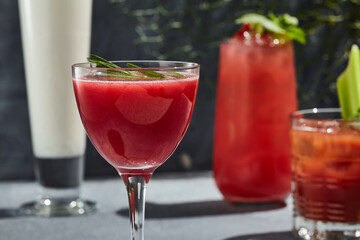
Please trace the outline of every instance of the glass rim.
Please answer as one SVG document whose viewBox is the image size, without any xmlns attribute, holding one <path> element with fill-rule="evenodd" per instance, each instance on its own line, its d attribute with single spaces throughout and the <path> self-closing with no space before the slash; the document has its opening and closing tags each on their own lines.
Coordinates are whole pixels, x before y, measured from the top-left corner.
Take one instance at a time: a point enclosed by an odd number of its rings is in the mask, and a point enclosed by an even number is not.
<svg viewBox="0 0 360 240">
<path fill-rule="evenodd" d="M 288 41 L 276 43 L 272 42 L 268 44 L 263 44 L 259 43 L 255 44 L 251 44 L 250 46 L 256 48 L 273 48 L 271 49 L 283 48 L 287 47 L 289 45 L 293 44 L 293 41 L 291 40 Z M 220 44 L 233 45 L 237 47 L 249 47 L 249 44 L 248 46 L 247 42 L 251 42 L 253 40 L 244 40 L 246 41 L 239 40 L 241 41 L 232 38 L 230 37 L 223 39 Z M 278 39 L 279 41 L 279 38 L 276 38 L 273 40 Z"/>
<path fill-rule="evenodd" d="M 126 67 L 112 68 L 108 68 L 92 66 L 90 65 L 95 63 L 88 62 L 76 63 L 71 66 L 74 68 L 90 69 L 109 70 L 113 69 L 132 70 L 188 70 L 200 68 L 200 64 L 193 62 L 179 61 L 157 60 L 116 60 L 114 61 L 109 61 L 112 63 L 161 63 L 172 64 L 175 66 L 154 67 L 148 67 L 132 68 Z M 183 64 L 185 66 L 176 66 L 174 65 L 179 64 L 179 65 Z"/>
<path fill-rule="evenodd" d="M 308 109 L 298 110 L 291 113 L 291 116 L 295 117 L 299 116 L 300 117 L 301 115 L 308 114 L 327 113 L 341 113 L 341 108 L 310 108 Z"/>
<path fill-rule="evenodd" d="M 352 122 L 359 122 L 360 120 L 345 120 L 341 118 L 324 118 L 320 119 L 309 117 L 305 117 L 305 115 L 313 114 L 314 115 L 334 113 L 336 114 L 340 114 L 341 117 L 341 108 L 310 108 L 312 109 L 308 109 L 298 110 L 294 112 L 292 112 L 290 116 L 292 120 L 298 119 L 302 119 L 308 121 L 319 121 L 321 122 L 326 121 L 345 122 L 351 123 Z"/>
</svg>

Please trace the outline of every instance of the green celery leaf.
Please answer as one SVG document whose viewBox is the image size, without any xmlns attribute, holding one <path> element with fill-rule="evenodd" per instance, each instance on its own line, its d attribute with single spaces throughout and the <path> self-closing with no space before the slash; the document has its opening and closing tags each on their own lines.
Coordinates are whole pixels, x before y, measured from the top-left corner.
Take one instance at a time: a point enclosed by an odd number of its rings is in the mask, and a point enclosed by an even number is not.
<svg viewBox="0 0 360 240">
<path fill-rule="evenodd" d="M 254 13 L 249 13 L 235 20 L 237 21 L 234 21 L 238 24 L 242 23 L 243 24 L 248 23 L 252 25 L 260 25 L 264 27 L 265 29 L 274 33 L 285 33 L 285 30 L 280 27 L 271 20 L 262 15 Z"/>
<path fill-rule="evenodd" d="M 337 82 L 337 89 L 339 101 L 342 112 L 342 118 L 345 120 L 352 120 L 359 116 L 360 102 L 360 51 L 357 45 L 354 44 L 351 49 L 349 56 L 349 59 L 347 67 L 343 73 L 338 77 Z"/>
<path fill-rule="evenodd" d="M 306 44 L 306 37 L 305 33 L 301 28 L 297 27 L 299 23 L 297 18 L 288 14 L 284 14 L 277 17 L 272 13 L 269 14 L 269 18 L 259 14 L 253 13 L 249 13 L 235 20 L 235 22 L 239 24 L 250 24 L 252 30 L 256 32 L 261 34 L 266 33 L 270 33 L 276 36 L 276 35 L 280 37 L 285 36 L 286 38 L 295 40 L 302 44 Z"/>
<path fill-rule="evenodd" d="M 287 30 L 287 34 L 290 38 L 295 40 L 302 44 L 305 44 L 306 42 L 306 37 L 305 32 L 300 28 L 296 27 L 292 27 Z"/>
</svg>

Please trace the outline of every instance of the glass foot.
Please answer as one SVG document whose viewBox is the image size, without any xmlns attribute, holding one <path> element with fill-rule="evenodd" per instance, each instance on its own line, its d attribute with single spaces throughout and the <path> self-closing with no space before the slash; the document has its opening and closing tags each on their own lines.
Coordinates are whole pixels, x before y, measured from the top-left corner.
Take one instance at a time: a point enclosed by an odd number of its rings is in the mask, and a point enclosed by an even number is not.
<svg viewBox="0 0 360 240">
<path fill-rule="evenodd" d="M 303 240 L 360 240 L 360 223 L 337 223 L 317 221 L 304 218 L 300 216 L 296 216 L 294 220 L 294 228 L 293 230 L 295 235 L 298 239 Z"/>
<path fill-rule="evenodd" d="M 84 201 L 80 199 L 70 200 L 59 200 L 43 199 L 38 200 L 33 202 L 27 203 L 20 207 L 20 213 L 26 215 L 39 216 L 44 217 L 67 216 L 76 216 L 89 214 L 95 212 L 97 209 L 97 203 L 89 201 Z"/>
</svg>

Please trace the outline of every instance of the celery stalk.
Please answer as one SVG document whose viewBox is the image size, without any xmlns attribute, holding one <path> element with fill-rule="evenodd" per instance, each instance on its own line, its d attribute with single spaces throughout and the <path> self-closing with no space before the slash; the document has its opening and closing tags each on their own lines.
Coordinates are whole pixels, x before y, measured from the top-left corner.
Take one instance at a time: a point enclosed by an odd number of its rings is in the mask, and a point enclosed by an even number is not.
<svg viewBox="0 0 360 240">
<path fill-rule="evenodd" d="M 351 49 L 349 56 L 349 59 L 347 67 L 343 73 L 338 77 L 337 82 L 337 90 L 340 106 L 342 110 L 342 118 L 345 120 L 352 120 L 360 117 L 359 112 L 360 114 L 360 52 L 358 46 L 354 44 Z"/>
</svg>

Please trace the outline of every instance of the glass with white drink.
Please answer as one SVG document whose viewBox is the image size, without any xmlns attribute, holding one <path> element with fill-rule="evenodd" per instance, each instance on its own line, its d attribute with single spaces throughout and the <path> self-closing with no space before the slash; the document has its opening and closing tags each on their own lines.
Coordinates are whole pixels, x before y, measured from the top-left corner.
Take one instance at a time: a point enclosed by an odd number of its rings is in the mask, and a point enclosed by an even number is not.
<svg viewBox="0 0 360 240">
<path fill-rule="evenodd" d="M 80 187 L 83 179 L 84 161 L 86 138 L 77 110 L 71 82 L 71 65 L 76 62 L 83 61 L 89 56 L 91 31 L 92 0 L 18 0 L 20 15 L 22 40 L 25 68 L 27 92 L 30 120 L 32 144 L 35 161 L 35 174 L 41 189 L 38 199 L 32 203 L 26 204 L 22 208 L 26 214 L 45 216 L 81 215 L 95 210 L 94 203 L 81 200 L 80 195 Z"/>
</svg>

